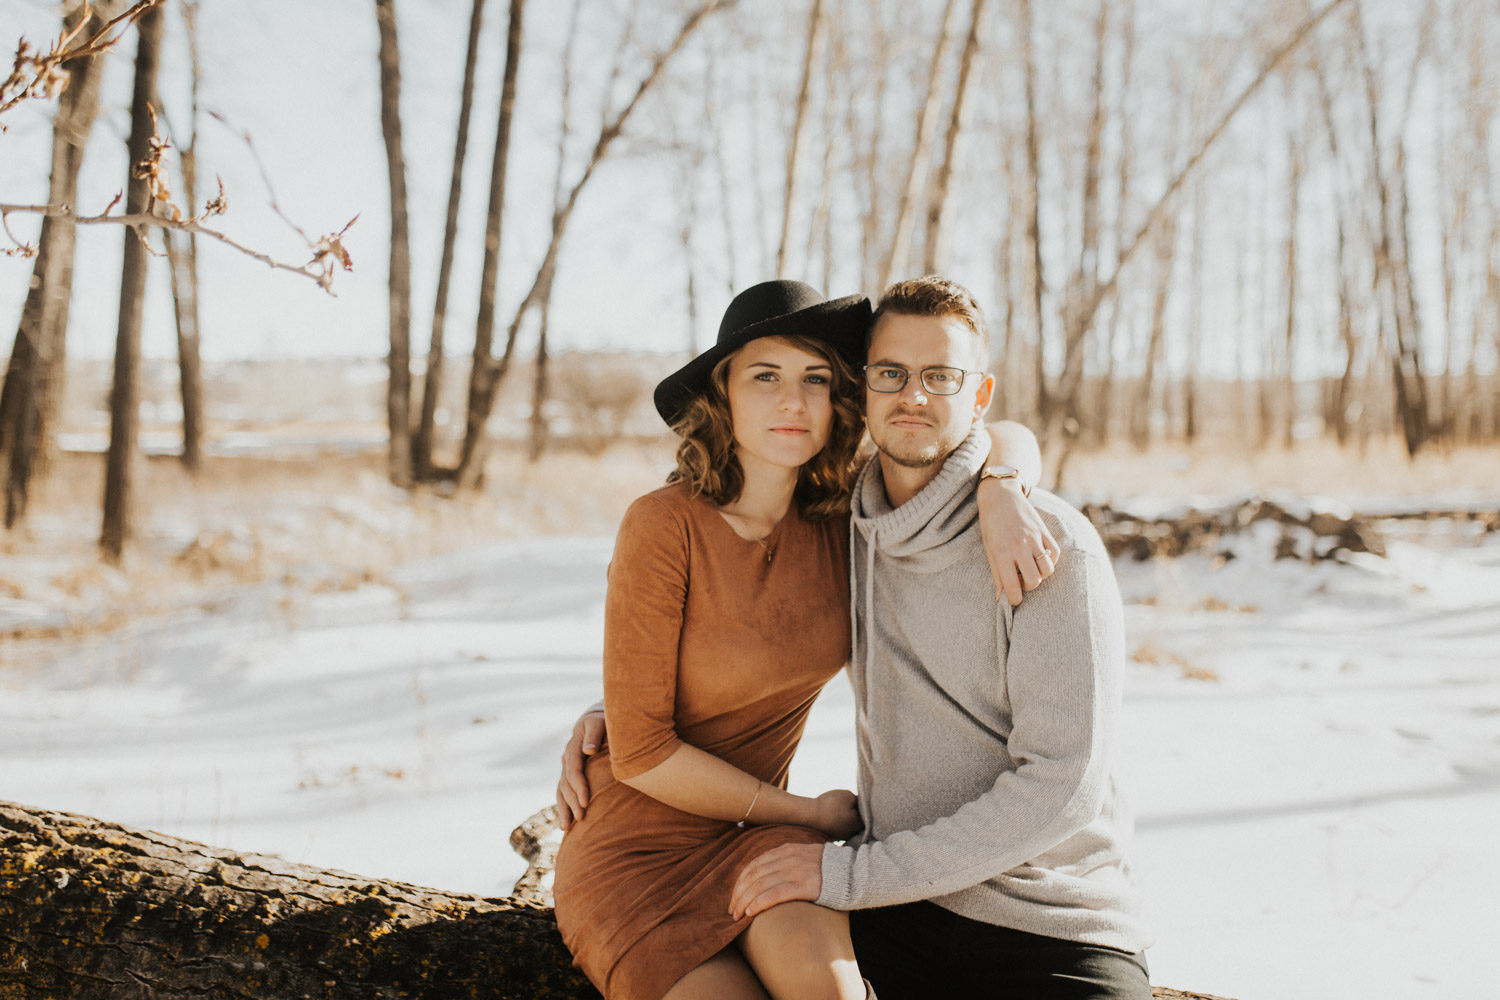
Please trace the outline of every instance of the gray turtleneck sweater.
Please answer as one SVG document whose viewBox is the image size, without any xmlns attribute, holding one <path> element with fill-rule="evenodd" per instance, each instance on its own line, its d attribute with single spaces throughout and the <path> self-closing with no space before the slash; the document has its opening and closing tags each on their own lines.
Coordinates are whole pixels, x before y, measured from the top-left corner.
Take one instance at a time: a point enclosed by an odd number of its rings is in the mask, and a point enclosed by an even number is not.
<svg viewBox="0 0 1500 1000">
<path fill-rule="evenodd" d="M 898 509 L 888 503 L 878 460 L 869 461 L 854 490 L 851 535 L 851 592 L 855 642 L 850 669 L 857 709 L 859 800 L 866 831 L 846 846 L 830 844 L 823 850 L 821 905 L 848 910 L 928 899 L 965 917 L 1037 934 L 1138 952 L 1149 944 L 1126 854 L 1133 821 L 1112 774 L 1125 648 L 1122 608 L 1108 556 L 1095 530 L 1079 512 L 1049 492 L 1033 491 L 1032 500 L 1063 550 L 1058 570 L 1014 608 L 997 599 L 978 529 L 975 486 L 989 447 L 987 437 L 976 428 L 926 488 Z"/>
</svg>

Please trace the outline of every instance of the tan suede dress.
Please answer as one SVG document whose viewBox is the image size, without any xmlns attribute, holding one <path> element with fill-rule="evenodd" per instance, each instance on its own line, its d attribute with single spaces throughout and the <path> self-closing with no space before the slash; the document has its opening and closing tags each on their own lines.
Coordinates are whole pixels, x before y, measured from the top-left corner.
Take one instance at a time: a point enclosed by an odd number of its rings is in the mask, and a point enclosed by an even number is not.
<svg viewBox="0 0 1500 1000">
<path fill-rule="evenodd" d="M 670 757 L 683 742 L 705 750 L 768 782 L 785 788 L 790 762 L 812 703 L 822 686 L 846 663 L 850 648 L 846 518 L 808 523 L 793 507 L 762 544 L 739 537 L 711 504 L 676 483 L 636 500 L 622 522 L 609 572 L 605 622 L 604 685 L 610 748 L 586 765 L 592 794 L 584 819 L 564 838 L 557 860 L 554 890 L 558 926 L 577 963 L 609 1000 L 659 1000 L 678 979 L 731 943 L 750 923 L 728 917 L 729 895 L 740 868 L 758 854 L 785 843 L 822 843 L 823 835 L 805 827 L 752 825 L 745 828 L 676 810 L 615 780 L 645 772 Z"/>
</svg>

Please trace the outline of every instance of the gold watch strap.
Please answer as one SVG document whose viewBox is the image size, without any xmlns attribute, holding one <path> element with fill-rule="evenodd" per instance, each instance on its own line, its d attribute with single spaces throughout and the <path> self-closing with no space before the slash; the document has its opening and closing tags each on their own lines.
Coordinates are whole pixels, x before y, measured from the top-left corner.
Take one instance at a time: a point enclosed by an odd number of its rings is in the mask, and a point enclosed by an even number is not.
<svg viewBox="0 0 1500 1000">
<path fill-rule="evenodd" d="M 979 480 L 981 484 L 985 479 L 1015 479 L 1020 486 L 1023 497 L 1029 498 L 1030 488 L 1016 468 L 1003 465 L 985 466 L 981 471 Z"/>
</svg>

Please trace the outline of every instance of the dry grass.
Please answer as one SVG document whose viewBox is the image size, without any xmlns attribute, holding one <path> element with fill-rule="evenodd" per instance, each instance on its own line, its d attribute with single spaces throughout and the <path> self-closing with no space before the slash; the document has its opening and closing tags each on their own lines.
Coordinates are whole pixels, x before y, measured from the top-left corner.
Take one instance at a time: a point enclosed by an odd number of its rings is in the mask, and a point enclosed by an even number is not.
<svg viewBox="0 0 1500 1000">
<path fill-rule="evenodd" d="M 209 458 L 196 481 L 173 459 L 148 459 L 138 468 L 136 538 L 119 570 L 100 564 L 97 551 L 103 456 L 64 454 L 33 500 L 32 515 L 21 529 L 0 534 L 0 600 L 22 601 L 49 614 L 0 628 L 0 662 L 15 662 L 22 644 L 47 644 L 105 634 L 138 619 L 193 608 L 214 608 L 245 586 L 271 584 L 282 588 L 277 603 L 291 619 L 306 596 L 387 583 L 393 568 L 409 561 L 490 542 L 556 533 L 611 534 L 632 499 L 660 485 L 671 464 L 671 441 L 666 436 L 644 443 L 618 443 L 596 456 L 558 450 L 531 464 L 519 445 L 497 447 L 483 493 L 446 498 L 426 489 L 403 491 L 386 482 L 383 450 L 284 457 Z M 1074 457 L 1066 486 L 1093 496 L 1151 495 L 1167 498 L 1277 491 L 1357 499 L 1371 496 L 1492 497 L 1500 480 L 1500 450 L 1434 451 L 1408 463 L 1395 440 L 1358 452 L 1319 442 L 1254 454 L 1234 445 L 1204 444 L 1190 451 L 1160 447 L 1140 454 L 1126 447 Z M 1246 610 L 1206 605 L 1205 610 Z"/>
<path fill-rule="evenodd" d="M 1500 448 L 1429 448 L 1410 461 L 1397 438 L 1373 439 L 1365 449 L 1342 449 L 1329 439 L 1298 442 L 1290 451 L 1276 446 L 1257 453 L 1238 441 L 1205 441 L 1188 450 L 1180 446 L 1155 446 L 1142 453 L 1122 444 L 1099 452 L 1077 454 L 1068 463 L 1063 488 L 1092 496 L 1152 495 L 1166 498 L 1279 492 L 1333 497 L 1353 502 L 1366 497 L 1421 497 L 1440 500 L 1489 497 L 1492 503 L 1500 488 Z"/>
<path fill-rule="evenodd" d="M 217 604 L 239 588 L 268 582 L 282 587 L 280 606 L 293 616 L 303 596 L 385 583 L 391 571 L 403 563 L 480 544 L 548 533 L 611 533 L 631 499 L 661 483 L 671 453 L 665 441 L 659 446 L 619 445 L 597 458 L 563 452 L 530 464 L 516 452 L 502 449 L 492 458 L 486 490 L 476 495 L 443 496 L 426 489 L 404 491 L 386 482 L 383 452 L 292 458 L 245 457 L 209 459 L 195 481 L 172 459 L 150 459 L 139 466 L 134 540 L 119 570 L 99 563 L 97 551 L 103 464 L 101 456 L 64 454 L 33 500 L 31 516 L 18 530 L 0 534 L 0 597 L 27 601 L 52 613 L 0 631 L 0 662 L 19 658 L 18 644 L 77 639 L 112 631 L 137 618 Z"/>
</svg>

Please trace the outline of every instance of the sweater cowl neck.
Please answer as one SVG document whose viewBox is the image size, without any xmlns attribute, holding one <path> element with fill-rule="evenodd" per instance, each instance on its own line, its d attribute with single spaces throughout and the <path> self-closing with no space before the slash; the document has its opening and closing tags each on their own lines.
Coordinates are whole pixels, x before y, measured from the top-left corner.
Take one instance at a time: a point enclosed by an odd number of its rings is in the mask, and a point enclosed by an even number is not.
<svg viewBox="0 0 1500 1000">
<path fill-rule="evenodd" d="M 988 456 L 990 442 L 982 424 L 976 422 L 968 436 L 947 458 L 937 476 L 914 497 L 898 508 L 892 508 L 887 497 L 878 456 L 867 462 L 856 484 L 852 500 L 851 521 L 856 530 L 883 554 L 900 558 L 918 557 L 954 539 L 973 524 L 978 515 L 975 491 L 975 478 Z"/>
</svg>

